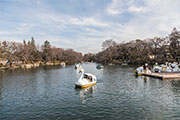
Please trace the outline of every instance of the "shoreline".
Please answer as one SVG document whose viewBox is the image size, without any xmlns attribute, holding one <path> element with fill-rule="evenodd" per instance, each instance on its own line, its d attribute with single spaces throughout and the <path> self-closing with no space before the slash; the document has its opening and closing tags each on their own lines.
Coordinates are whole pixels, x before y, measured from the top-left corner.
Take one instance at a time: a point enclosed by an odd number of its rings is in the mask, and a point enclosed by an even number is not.
<svg viewBox="0 0 180 120">
<path fill-rule="evenodd" d="M 67 66 L 66 65 L 66 63 L 64 62 L 37 62 L 35 63 L 27 63 L 21 64 L 23 63 L 19 64 L 5 65 L 1 65 L 0 67 L 0 71 L 3 71 L 15 69 L 27 69 L 36 68 L 42 66 L 54 66 L 59 65 L 63 67 Z"/>
</svg>

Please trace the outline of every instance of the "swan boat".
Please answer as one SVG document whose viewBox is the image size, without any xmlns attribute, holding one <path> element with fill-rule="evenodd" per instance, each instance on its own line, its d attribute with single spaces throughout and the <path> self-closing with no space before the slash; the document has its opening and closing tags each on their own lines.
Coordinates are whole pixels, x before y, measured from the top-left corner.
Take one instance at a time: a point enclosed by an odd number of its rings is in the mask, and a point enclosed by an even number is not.
<svg viewBox="0 0 180 120">
<path fill-rule="evenodd" d="M 144 72 L 144 71 L 143 67 L 138 67 L 135 71 L 135 75 L 138 76 L 142 76 Z"/>
<path fill-rule="evenodd" d="M 147 67 L 147 70 L 146 70 L 141 66 L 142 67 L 138 67 L 135 71 L 135 75 L 137 76 L 141 76 L 145 73 L 151 73 L 151 72 Z"/>
<path fill-rule="evenodd" d="M 79 64 L 75 64 L 75 69 L 81 69 L 83 67 Z"/>
<path fill-rule="evenodd" d="M 92 86 L 96 84 L 97 80 L 96 76 L 90 73 L 84 73 L 84 70 L 80 70 L 81 74 L 81 75 L 78 81 L 75 82 L 75 87 L 86 88 Z"/>
</svg>

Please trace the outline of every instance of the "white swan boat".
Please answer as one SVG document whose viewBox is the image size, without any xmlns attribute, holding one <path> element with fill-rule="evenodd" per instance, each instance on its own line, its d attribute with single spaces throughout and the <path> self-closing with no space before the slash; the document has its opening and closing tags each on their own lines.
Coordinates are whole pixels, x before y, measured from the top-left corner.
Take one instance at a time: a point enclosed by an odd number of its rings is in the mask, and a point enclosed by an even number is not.
<svg viewBox="0 0 180 120">
<path fill-rule="evenodd" d="M 84 70 L 82 69 L 80 70 L 81 74 L 81 75 L 78 81 L 75 82 L 75 87 L 85 88 L 88 87 L 92 86 L 96 84 L 97 80 L 96 76 L 90 73 L 84 73 Z"/>
<path fill-rule="evenodd" d="M 144 72 L 144 68 L 142 67 L 138 67 L 135 71 L 135 75 L 138 76 L 142 76 Z"/>
<path fill-rule="evenodd" d="M 141 76 L 145 73 L 151 73 L 151 72 L 148 67 L 146 70 L 143 68 L 143 66 L 140 67 L 138 67 L 135 71 L 135 75 L 137 76 Z"/>
<path fill-rule="evenodd" d="M 75 69 L 81 69 L 83 67 L 79 64 L 75 64 Z"/>
</svg>

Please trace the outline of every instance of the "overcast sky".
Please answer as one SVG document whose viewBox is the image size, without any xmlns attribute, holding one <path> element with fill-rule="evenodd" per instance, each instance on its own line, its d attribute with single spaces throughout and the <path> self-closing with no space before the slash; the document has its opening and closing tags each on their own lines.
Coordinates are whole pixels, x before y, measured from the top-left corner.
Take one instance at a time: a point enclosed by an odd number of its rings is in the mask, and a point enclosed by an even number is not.
<svg viewBox="0 0 180 120">
<path fill-rule="evenodd" d="M 52 45 L 57 47 L 66 48 L 70 48 L 84 53 L 91 52 L 95 53 L 100 51 L 102 42 L 108 39 L 112 39 L 118 42 L 127 41 L 138 39 L 150 38 L 156 36 L 164 37 L 169 34 L 175 26 L 178 30 L 180 27 L 180 0 L 0 0 L 0 41 L 6 40 L 11 41 L 21 42 L 25 39 L 26 40 L 30 40 L 32 35 L 36 41 L 36 44 L 41 45 L 45 40 L 49 40 Z"/>
</svg>

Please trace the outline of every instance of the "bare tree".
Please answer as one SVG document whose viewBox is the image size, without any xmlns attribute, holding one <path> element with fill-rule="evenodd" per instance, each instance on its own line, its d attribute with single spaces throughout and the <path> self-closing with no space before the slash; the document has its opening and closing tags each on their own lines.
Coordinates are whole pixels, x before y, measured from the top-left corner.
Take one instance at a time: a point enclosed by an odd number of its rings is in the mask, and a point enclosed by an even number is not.
<svg viewBox="0 0 180 120">
<path fill-rule="evenodd" d="M 104 50 L 110 47 L 112 47 L 116 45 L 116 42 L 111 39 L 107 40 L 105 40 L 102 44 L 102 49 Z"/>
</svg>

